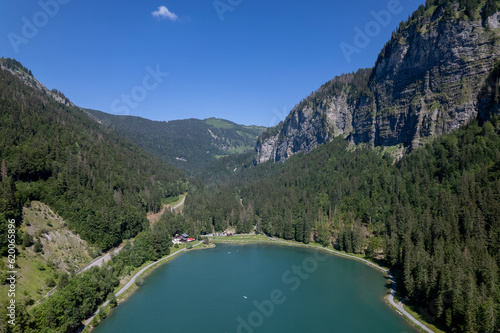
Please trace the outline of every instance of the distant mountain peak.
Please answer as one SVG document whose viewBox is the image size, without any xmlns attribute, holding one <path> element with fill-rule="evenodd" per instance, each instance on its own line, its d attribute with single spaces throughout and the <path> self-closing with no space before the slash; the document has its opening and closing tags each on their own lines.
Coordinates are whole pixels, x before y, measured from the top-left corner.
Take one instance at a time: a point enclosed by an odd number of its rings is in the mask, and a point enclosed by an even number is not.
<svg viewBox="0 0 500 333">
<path fill-rule="evenodd" d="M 112 129 L 135 143 L 142 148 L 166 162 L 194 174 L 201 172 L 211 163 L 222 157 L 252 151 L 259 136 L 265 128 L 257 126 L 250 126 L 240 125 L 230 121 L 213 117 L 202 120 L 196 119 L 175 120 L 167 122 L 153 121 L 139 117 L 125 116 L 117 116 L 93 110 L 85 110 L 91 118 Z"/>
</svg>

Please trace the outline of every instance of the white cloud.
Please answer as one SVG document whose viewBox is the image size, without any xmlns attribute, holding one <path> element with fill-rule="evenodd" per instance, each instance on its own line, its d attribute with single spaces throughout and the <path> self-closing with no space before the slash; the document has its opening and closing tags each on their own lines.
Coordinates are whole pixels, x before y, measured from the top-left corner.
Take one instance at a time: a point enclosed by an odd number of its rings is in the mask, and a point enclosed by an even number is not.
<svg viewBox="0 0 500 333">
<path fill-rule="evenodd" d="M 176 21 L 178 17 L 177 15 L 169 11 L 167 7 L 165 6 L 160 6 L 156 11 L 152 12 L 153 17 L 155 17 L 163 19 L 168 19 L 172 21 Z"/>
</svg>

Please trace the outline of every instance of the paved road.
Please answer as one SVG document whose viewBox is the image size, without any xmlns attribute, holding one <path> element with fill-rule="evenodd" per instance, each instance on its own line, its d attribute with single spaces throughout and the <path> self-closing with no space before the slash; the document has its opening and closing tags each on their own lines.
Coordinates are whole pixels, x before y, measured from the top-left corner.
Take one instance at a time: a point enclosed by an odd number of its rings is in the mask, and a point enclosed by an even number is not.
<svg viewBox="0 0 500 333">
<path fill-rule="evenodd" d="M 121 250 L 123 247 L 123 243 L 122 245 L 95 259 L 85 266 L 76 272 L 76 274 L 82 273 L 83 272 L 95 266 L 101 266 L 102 264 L 107 262 L 111 260 L 111 255 L 114 254 L 118 254 Z M 176 209 L 182 205 L 185 201 L 185 197 L 184 196 L 180 203 L 170 209 L 172 211 Z"/>
<path fill-rule="evenodd" d="M 115 296 L 117 296 L 117 297 L 127 290 L 136 280 L 145 271 L 149 268 L 165 260 L 166 260 L 175 255 L 186 250 L 185 248 L 180 250 L 179 250 L 161 259 L 148 265 L 139 271 L 121 290 L 117 292 Z M 203 243 L 201 242 L 200 242 L 192 246 L 195 247 L 199 245 Z"/>
<path fill-rule="evenodd" d="M 120 252 L 123 247 L 123 245 L 121 245 L 121 246 L 112 250 L 111 250 L 107 253 L 91 261 L 90 263 L 76 271 L 75 274 L 79 274 L 95 266 L 100 266 L 104 263 L 108 262 L 111 258 L 111 253 L 116 254 Z M 46 298 L 51 296 L 57 289 L 57 285 L 45 295 Z M 37 302 L 38 305 L 42 300 Z"/>
<path fill-rule="evenodd" d="M 406 317 L 410 320 L 416 325 L 424 331 L 429 333 L 433 333 L 433 331 L 428 328 L 419 321 L 416 319 L 404 309 L 403 304 L 400 302 L 396 304 L 395 300 L 394 302 L 394 298 L 396 291 L 396 283 L 391 273 L 387 272 L 392 284 L 392 289 L 390 294 L 388 298 L 390 303 L 391 304 L 400 312 Z"/>
<path fill-rule="evenodd" d="M 104 263 L 109 262 L 107 261 L 111 260 L 111 255 L 114 254 L 118 254 L 121 250 L 123 248 L 123 244 L 121 246 L 112 250 L 111 250 L 107 253 L 95 259 L 90 263 L 85 266 L 76 272 L 76 274 L 79 274 L 91 268 L 91 267 L 100 266 Z"/>
</svg>

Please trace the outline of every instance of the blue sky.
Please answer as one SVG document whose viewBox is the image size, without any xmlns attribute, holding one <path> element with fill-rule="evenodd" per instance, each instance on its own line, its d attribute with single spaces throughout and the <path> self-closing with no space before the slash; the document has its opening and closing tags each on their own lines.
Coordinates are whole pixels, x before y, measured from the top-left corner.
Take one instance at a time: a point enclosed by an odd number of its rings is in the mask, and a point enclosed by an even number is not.
<svg viewBox="0 0 500 333">
<path fill-rule="evenodd" d="M 30 69 L 36 77 L 50 89 L 57 88 L 78 105 L 110 113 L 134 115 L 155 120 L 219 117 L 243 124 L 274 125 L 285 117 L 293 106 L 334 76 L 361 68 L 373 66 L 379 52 L 397 26 L 423 2 L 415 0 L 367 0 L 341 1 L 311 0 L 307 1 L 233 0 L 145 0 L 141 1 L 53 0 L 0 0 L 0 56 L 14 58 Z M 365 37 L 356 39 L 357 31 L 362 31 Z M 346 57 L 345 50 L 352 53 Z"/>
</svg>

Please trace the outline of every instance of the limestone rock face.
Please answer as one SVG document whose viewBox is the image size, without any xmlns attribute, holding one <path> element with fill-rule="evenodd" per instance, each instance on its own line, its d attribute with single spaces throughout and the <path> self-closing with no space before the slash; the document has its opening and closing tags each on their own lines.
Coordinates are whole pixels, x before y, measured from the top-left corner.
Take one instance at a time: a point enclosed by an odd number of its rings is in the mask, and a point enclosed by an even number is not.
<svg viewBox="0 0 500 333">
<path fill-rule="evenodd" d="M 382 50 L 373 68 L 360 70 L 355 73 L 340 76 L 327 83 L 296 106 L 282 123 L 271 130 L 272 136 L 261 136 L 256 148 L 256 164 L 271 160 L 282 161 L 299 152 L 307 152 L 336 137 L 342 135 L 353 144 L 366 143 L 373 146 L 389 146 L 404 144 L 407 153 L 422 145 L 422 139 L 447 133 L 462 126 L 477 117 L 486 97 L 481 94 L 496 63 L 500 58 L 500 12 L 494 13 L 485 20 L 472 20 L 446 17 L 445 9 L 438 9 L 431 15 L 426 15 L 406 24 L 403 29 L 394 33 L 392 38 Z"/>
<path fill-rule="evenodd" d="M 0 61 L 0 69 L 9 71 L 11 73 L 21 79 L 23 83 L 32 87 L 42 92 L 46 95 L 54 99 L 58 102 L 71 107 L 76 107 L 73 103 L 60 92 L 56 90 L 50 90 L 43 85 L 43 84 L 33 77 L 32 73 L 27 73 L 22 65 L 16 61 L 12 61 L 8 65 L 7 61 L 2 58 Z"/>
</svg>

